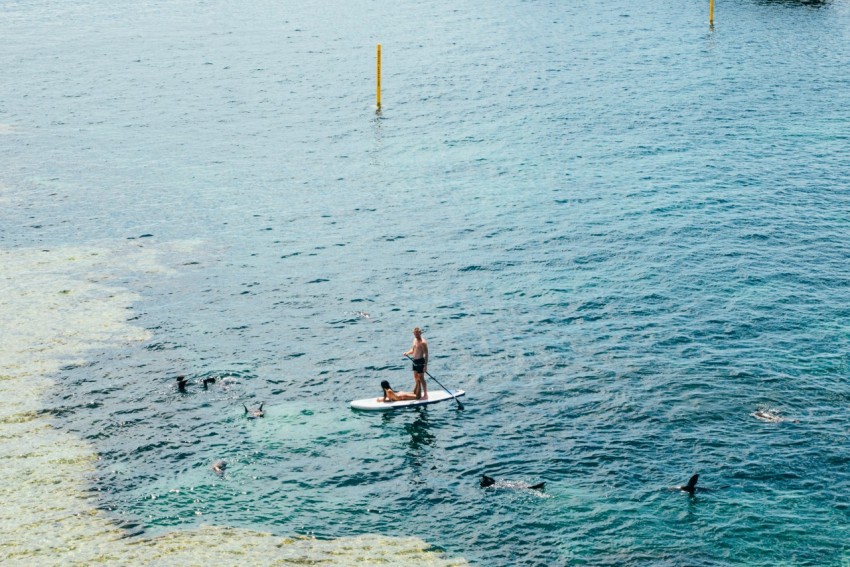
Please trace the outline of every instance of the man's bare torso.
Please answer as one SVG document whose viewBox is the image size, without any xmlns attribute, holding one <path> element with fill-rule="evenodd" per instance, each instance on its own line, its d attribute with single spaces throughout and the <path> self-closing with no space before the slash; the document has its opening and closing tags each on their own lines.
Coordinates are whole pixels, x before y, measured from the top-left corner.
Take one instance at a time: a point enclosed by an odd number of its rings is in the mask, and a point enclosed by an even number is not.
<svg viewBox="0 0 850 567">
<path fill-rule="evenodd" d="M 412 358 L 417 359 L 424 358 L 427 351 L 427 342 L 423 339 L 420 340 L 414 339 L 412 347 Z"/>
</svg>

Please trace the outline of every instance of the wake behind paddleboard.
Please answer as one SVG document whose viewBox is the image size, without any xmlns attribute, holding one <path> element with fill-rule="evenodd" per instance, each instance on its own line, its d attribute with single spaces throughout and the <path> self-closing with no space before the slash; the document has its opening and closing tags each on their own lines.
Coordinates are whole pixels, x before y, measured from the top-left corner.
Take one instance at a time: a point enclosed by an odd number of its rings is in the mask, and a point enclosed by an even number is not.
<svg viewBox="0 0 850 567">
<path fill-rule="evenodd" d="M 409 400 L 390 402 L 385 402 L 377 401 L 377 397 L 353 400 L 350 406 L 354 409 L 369 411 L 386 411 L 410 407 L 427 405 L 453 399 L 449 392 L 436 390 L 428 393 L 428 399 L 424 400 Z M 456 397 L 460 397 L 465 394 L 465 390 L 453 390 L 452 393 Z"/>
</svg>

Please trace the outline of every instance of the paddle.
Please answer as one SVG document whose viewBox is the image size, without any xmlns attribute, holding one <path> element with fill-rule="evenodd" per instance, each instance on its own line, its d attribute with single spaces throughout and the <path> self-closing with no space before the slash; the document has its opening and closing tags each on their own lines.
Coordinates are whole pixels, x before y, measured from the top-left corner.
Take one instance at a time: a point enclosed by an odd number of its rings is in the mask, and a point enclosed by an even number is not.
<svg viewBox="0 0 850 567">
<path fill-rule="evenodd" d="M 463 410 L 464 407 L 455 395 L 449 390 L 444 386 L 426 370 L 425 373 L 428 377 L 432 379 L 448 393 L 456 402 L 459 410 Z M 405 354 L 405 358 L 412 361 L 413 359 L 409 356 Z"/>
</svg>

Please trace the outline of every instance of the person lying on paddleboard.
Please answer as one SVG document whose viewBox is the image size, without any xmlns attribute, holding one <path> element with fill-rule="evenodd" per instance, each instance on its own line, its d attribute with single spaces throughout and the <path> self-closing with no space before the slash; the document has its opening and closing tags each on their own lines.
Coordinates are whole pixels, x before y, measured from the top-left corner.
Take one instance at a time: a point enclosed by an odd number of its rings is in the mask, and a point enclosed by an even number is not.
<svg viewBox="0 0 850 567">
<path fill-rule="evenodd" d="M 408 400 L 414 400 L 418 399 L 415 394 L 408 392 L 397 392 L 392 389 L 387 381 L 385 380 L 380 383 L 384 393 L 384 398 L 377 398 L 376 401 L 381 402 L 403 401 Z"/>
</svg>

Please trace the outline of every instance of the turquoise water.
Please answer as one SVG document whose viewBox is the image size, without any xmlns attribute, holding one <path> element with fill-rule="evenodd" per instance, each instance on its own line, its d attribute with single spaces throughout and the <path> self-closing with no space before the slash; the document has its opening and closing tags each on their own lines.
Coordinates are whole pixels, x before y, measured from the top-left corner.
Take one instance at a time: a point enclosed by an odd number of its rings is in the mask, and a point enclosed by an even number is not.
<svg viewBox="0 0 850 567">
<path fill-rule="evenodd" d="M 92 345 L 83 360 L 65 361 L 41 407 L 53 426 L 92 445 L 99 458 L 85 485 L 98 508 L 134 538 L 213 525 L 325 540 L 367 534 L 421 538 L 434 549 L 477 565 L 843 565 L 850 561 L 848 418 L 850 152 L 850 6 L 845 2 L 751 1 L 716 5 L 714 30 L 707 26 L 707 2 L 635 4 L 618 0 L 592 5 L 532 1 L 439 3 L 107 2 L 6 2 L 0 9 L 5 45 L 0 52 L 0 235 L 4 251 L 55 250 L 67 246 L 156 251 L 169 275 L 143 269 L 56 267 L 78 278 L 101 278 L 137 294 L 125 322 L 150 333 L 144 341 Z M 433 354 L 429 370 L 442 384 L 467 390 L 463 412 L 448 403 L 384 416 L 351 412 L 348 400 L 379 393 L 380 379 L 409 390 L 413 384 L 404 353 L 413 326 L 423 326 Z M 481 473 L 515 484 L 546 481 L 546 491 L 478 488 Z M 383 111 L 375 113 L 375 44 L 383 44 Z M 669 489 L 696 473 L 709 492 L 689 496 Z M 263 420 L 244 419 L 242 402 L 268 410 Z M 183 373 L 194 382 L 185 395 L 176 392 L 173 376 Z M 775 424 L 754 418 L 758 409 L 789 418 Z M 221 479 L 209 467 L 220 458 L 230 465 Z M 219 380 L 206 392 L 194 383 L 211 375 Z M 22 268 L 2 268 L 9 281 L 25 276 Z"/>
</svg>

